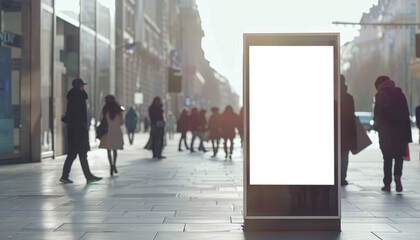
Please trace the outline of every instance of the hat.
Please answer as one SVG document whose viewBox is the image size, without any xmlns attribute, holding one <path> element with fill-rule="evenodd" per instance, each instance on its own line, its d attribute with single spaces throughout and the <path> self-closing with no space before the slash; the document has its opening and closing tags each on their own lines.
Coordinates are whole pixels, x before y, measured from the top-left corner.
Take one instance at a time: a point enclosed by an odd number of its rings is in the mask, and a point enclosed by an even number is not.
<svg viewBox="0 0 420 240">
<path fill-rule="evenodd" d="M 105 100 L 105 102 L 110 102 L 115 101 L 115 97 L 112 95 L 108 95 L 104 98 Z"/>
<path fill-rule="evenodd" d="M 72 82 L 72 86 L 75 87 L 79 87 L 85 85 L 87 85 L 87 83 L 85 83 L 82 79 L 78 78 L 74 79 Z"/>
<path fill-rule="evenodd" d="M 379 86 L 385 83 L 386 82 L 391 81 L 391 79 L 387 76 L 380 76 L 376 79 L 375 84 L 376 89 L 379 89 Z"/>
</svg>

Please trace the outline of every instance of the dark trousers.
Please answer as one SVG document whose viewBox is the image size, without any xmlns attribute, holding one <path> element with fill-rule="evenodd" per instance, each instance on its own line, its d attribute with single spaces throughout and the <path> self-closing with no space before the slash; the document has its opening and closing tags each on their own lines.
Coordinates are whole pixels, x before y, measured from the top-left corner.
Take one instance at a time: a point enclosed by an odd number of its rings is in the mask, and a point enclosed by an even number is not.
<svg viewBox="0 0 420 240">
<path fill-rule="evenodd" d="M 212 142 L 213 154 L 214 152 L 213 156 L 216 156 L 218 151 L 219 145 L 219 141 L 220 143 L 219 139 L 216 140 L 212 139 L 211 142 Z"/>
<path fill-rule="evenodd" d="M 228 138 L 224 138 L 224 150 L 227 158 L 228 156 L 228 145 L 227 143 L 229 139 L 230 142 L 230 156 L 232 155 L 234 146 L 233 139 Z"/>
<path fill-rule="evenodd" d="M 392 168 L 393 158 L 391 157 L 385 157 L 384 155 L 384 166 L 383 168 L 384 172 L 384 176 L 383 181 L 384 185 L 388 186 L 391 184 L 392 180 Z M 396 157 L 398 158 L 394 158 L 394 176 L 398 176 L 401 177 L 402 175 L 403 162 L 403 158 L 401 157 Z"/>
<path fill-rule="evenodd" d="M 194 151 L 193 144 L 194 146 L 194 142 L 197 137 L 199 137 L 200 132 L 198 131 L 192 131 L 192 137 L 190 145 L 190 150 L 193 151 Z"/>
<path fill-rule="evenodd" d="M 186 132 L 181 132 L 181 137 L 179 141 L 179 150 L 181 150 L 182 141 L 183 141 L 185 146 L 187 150 L 189 149 L 186 138 Z"/>
<path fill-rule="evenodd" d="M 78 154 L 77 153 L 69 153 L 65 161 L 63 168 L 62 178 L 68 178 L 71 168 L 72 165 L 77 156 L 78 155 L 79 155 L 80 162 L 81 164 L 82 170 L 86 179 L 92 178 L 93 175 L 91 174 L 88 163 L 87 158 L 87 152 L 83 152 Z"/>
<path fill-rule="evenodd" d="M 341 181 L 346 180 L 348 166 L 349 158 L 349 150 L 346 150 L 341 152 Z"/>
<path fill-rule="evenodd" d="M 127 135 L 128 133 L 128 137 L 130 144 L 131 145 L 132 145 L 134 140 L 134 131 L 128 131 Z"/>
<path fill-rule="evenodd" d="M 152 144 L 152 146 L 153 158 L 157 158 L 161 157 L 162 152 L 163 148 L 163 144 L 164 132 L 163 128 L 154 127 L 154 125 L 151 130 Z"/>
</svg>

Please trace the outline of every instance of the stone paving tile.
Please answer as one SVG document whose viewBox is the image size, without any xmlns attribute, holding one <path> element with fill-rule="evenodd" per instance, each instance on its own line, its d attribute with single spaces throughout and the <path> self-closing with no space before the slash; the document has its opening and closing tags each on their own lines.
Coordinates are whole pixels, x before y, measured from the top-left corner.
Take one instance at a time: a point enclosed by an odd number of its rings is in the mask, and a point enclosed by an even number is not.
<svg viewBox="0 0 420 240">
<path fill-rule="evenodd" d="M 186 232 L 224 232 L 229 231 L 233 232 L 235 231 L 242 232 L 243 230 L 242 225 L 240 224 L 205 224 L 191 223 L 187 223 L 185 229 Z"/>
<path fill-rule="evenodd" d="M 118 233 L 110 232 L 98 233 L 94 233 L 88 232 L 81 237 L 80 240 L 116 240 L 120 239 L 129 240 L 154 240 L 157 234 L 157 232 L 144 232 L 140 234 L 141 233 Z"/>
<path fill-rule="evenodd" d="M 418 233 L 384 233 L 380 232 L 376 233 L 375 231 L 375 234 L 382 240 L 418 240 L 420 236 Z"/>
<path fill-rule="evenodd" d="M 56 231 L 75 232 L 120 232 L 124 233 L 141 232 L 149 232 L 172 231 L 180 231 L 180 232 L 184 231 L 185 224 L 129 224 L 113 224 L 109 223 L 99 224 L 81 224 L 65 223 L 56 229 Z"/>
<path fill-rule="evenodd" d="M 155 223 L 153 224 L 163 223 L 166 218 L 164 217 L 152 217 L 146 216 L 148 217 L 110 217 L 105 220 L 104 223 L 113 223 L 118 224 L 125 223 L 129 224 L 134 223 Z M 177 222 L 172 222 L 175 223 Z"/>
<path fill-rule="evenodd" d="M 164 223 L 201 223 L 212 224 L 231 223 L 231 221 L 230 217 L 219 217 L 199 216 L 190 216 L 188 217 L 166 217 L 164 221 Z"/>
</svg>

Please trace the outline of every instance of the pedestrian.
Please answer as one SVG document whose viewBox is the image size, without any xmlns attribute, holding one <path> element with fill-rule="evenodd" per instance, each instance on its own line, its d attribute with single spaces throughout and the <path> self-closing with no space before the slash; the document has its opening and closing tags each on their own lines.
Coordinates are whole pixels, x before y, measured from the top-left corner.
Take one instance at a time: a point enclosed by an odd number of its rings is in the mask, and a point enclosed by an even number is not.
<svg viewBox="0 0 420 240">
<path fill-rule="evenodd" d="M 210 140 L 211 140 L 213 151 L 213 156 L 211 157 L 216 157 L 218 151 L 221 135 L 220 123 L 220 119 L 219 108 L 215 107 L 213 107 L 212 109 L 211 107 L 212 114 L 209 119 L 207 131 L 208 129 L 209 139 Z"/>
<path fill-rule="evenodd" d="M 123 137 L 121 127 L 124 123 L 121 105 L 116 101 L 114 95 L 107 95 L 105 98 L 105 103 L 101 110 L 100 117 L 101 122 L 104 117 L 107 123 L 108 129 L 107 133 L 101 137 L 100 141 L 99 148 L 106 149 L 110 166 L 110 174 L 112 177 L 114 173 L 118 173 L 116 166 L 117 154 L 117 150 L 123 150 Z M 113 156 L 111 156 L 111 151 L 113 152 Z"/>
<path fill-rule="evenodd" d="M 136 112 L 133 107 L 130 107 L 130 108 L 125 117 L 125 124 L 127 131 L 129 141 L 132 146 L 134 139 L 134 134 L 137 127 L 138 119 L 137 113 Z"/>
<path fill-rule="evenodd" d="M 188 124 L 189 122 L 189 130 L 191 131 L 192 135 L 192 137 L 190 145 L 190 151 L 191 153 L 195 152 L 193 145 L 196 138 L 199 137 L 200 133 L 200 124 L 199 120 L 200 118 L 198 110 L 195 106 L 193 109 L 192 107 L 191 113 L 189 117 Z"/>
<path fill-rule="evenodd" d="M 144 119 L 144 132 L 148 132 L 149 130 L 150 121 L 149 116 L 145 116 Z"/>
<path fill-rule="evenodd" d="M 167 127 L 167 131 L 169 136 L 169 139 L 173 139 L 174 138 L 175 126 L 175 119 L 172 113 L 173 112 L 169 112 L 167 119 L 167 125 L 166 123 Z"/>
<path fill-rule="evenodd" d="M 349 185 L 346 179 L 348 166 L 349 155 L 349 151 L 357 148 L 357 141 L 356 132 L 355 117 L 354 112 L 355 110 L 353 97 L 347 92 L 347 86 L 345 83 L 345 79 L 344 75 L 340 75 L 341 87 L 341 100 L 340 104 L 341 108 L 340 112 L 341 126 L 341 185 L 344 186 Z"/>
<path fill-rule="evenodd" d="M 232 159 L 233 147 L 234 147 L 233 138 L 234 140 L 236 134 L 235 129 L 237 126 L 237 122 L 238 116 L 233 110 L 232 106 L 228 105 L 227 104 L 224 111 L 221 115 L 221 119 L 220 123 L 222 135 L 222 137 L 224 140 L 224 144 L 225 158 L 229 158 Z M 228 153 L 228 140 L 230 143 L 230 150 Z"/>
<path fill-rule="evenodd" d="M 87 153 L 90 149 L 88 130 L 86 100 L 88 99 L 88 95 L 84 90 L 84 86 L 87 85 L 81 78 L 77 78 L 72 81 L 73 88 L 67 93 L 67 111 L 63 121 L 67 123 L 68 154 L 64 164 L 61 178 L 59 181 L 66 184 L 74 182 L 69 179 L 69 176 L 72 165 L 78 154 L 83 173 L 88 183 L 98 181 L 102 179 L 101 177 L 97 177 L 92 174 L 89 167 L 87 159 Z"/>
<path fill-rule="evenodd" d="M 420 105 L 416 107 L 415 112 L 416 121 L 416 125 L 419 129 L 420 132 Z M 420 142 L 420 133 L 419 135 L 419 144 Z"/>
<path fill-rule="evenodd" d="M 244 136 L 244 111 L 243 107 L 242 107 L 239 114 L 237 126 L 238 130 L 238 133 L 241 139 L 241 146 L 243 146 Z"/>
<path fill-rule="evenodd" d="M 188 120 L 189 122 L 188 109 L 186 108 L 184 108 L 181 113 L 179 118 L 177 122 L 177 132 L 179 132 L 181 133 L 181 137 L 179 141 L 179 149 L 178 149 L 180 152 L 183 151 L 181 147 L 183 141 L 185 146 L 188 151 L 189 149 L 186 138 L 186 134 L 189 128 Z"/>
<path fill-rule="evenodd" d="M 382 191 L 390 191 L 390 187 L 392 180 L 392 171 L 393 159 L 394 161 L 394 179 L 396 186 L 396 191 L 400 193 L 403 189 L 401 181 L 403 162 L 403 156 L 405 155 L 407 143 L 412 142 L 411 128 L 409 116 L 409 112 L 406 98 L 401 89 L 395 86 L 395 83 L 387 76 L 381 76 L 376 79 L 375 84 L 377 91 L 375 96 L 374 119 L 374 129 L 378 132 L 380 148 L 382 152 L 384 161 L 384 174 Z"/>
<path fill-rule="evenodd" d="M 153 154 L 153 159 L 162 159 L 167 157 L 162 156 L 163 145 L 164 137 L 164 130 L 165 124 L 163 116 L 163 112 L 161 100 L 159 97 L 155 97 L 152 103 L 149 108 L 149 113 L 151 128 L 150 134 L 151 140 L 151 146 Z"/>
<path fill-rule="evenodd" d="M 201 109 L 199 112 L 199 128 L 198 126 L 199 132 L 199 136 L 200 142 L 199 147 L 199 151 L 207 152 L 207 151 L 204 146 L 205 136 L 206 131 L 207 127 L 206 111 L 205 109 Z"/>
</svg>

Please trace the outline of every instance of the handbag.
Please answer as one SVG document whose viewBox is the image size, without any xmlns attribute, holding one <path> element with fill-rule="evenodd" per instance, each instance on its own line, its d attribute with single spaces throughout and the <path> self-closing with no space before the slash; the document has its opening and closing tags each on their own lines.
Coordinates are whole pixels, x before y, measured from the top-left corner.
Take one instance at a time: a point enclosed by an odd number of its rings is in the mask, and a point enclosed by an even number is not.
<svg viewBox="0 0 420 240">
<path fill-rule="evenodd" d="M 407 142 L 406 147 L 405 151 L 406 150 L 405 154 L 403 158 L 403 160 L 408 161 L 410 161 L 410 156 L 409 145 Z"/>
<path fill-rule="evenodd" d="M 108 126 L 105 116 L 101 121 L 99 125 L 96 129 L 96 137 L 97 139 L 101 139 L 103 135 L 107 134 L 108 130 Z"/>
<path fill-rule="evenodd" d="M 355 117 L 356 132 L 357 144 L 357 148 L 351 150 L 352 154 L 354 155 L 360 152 L 372 144 L 372 142 L 366 132 L 358 117 Z"/>
</svg>

